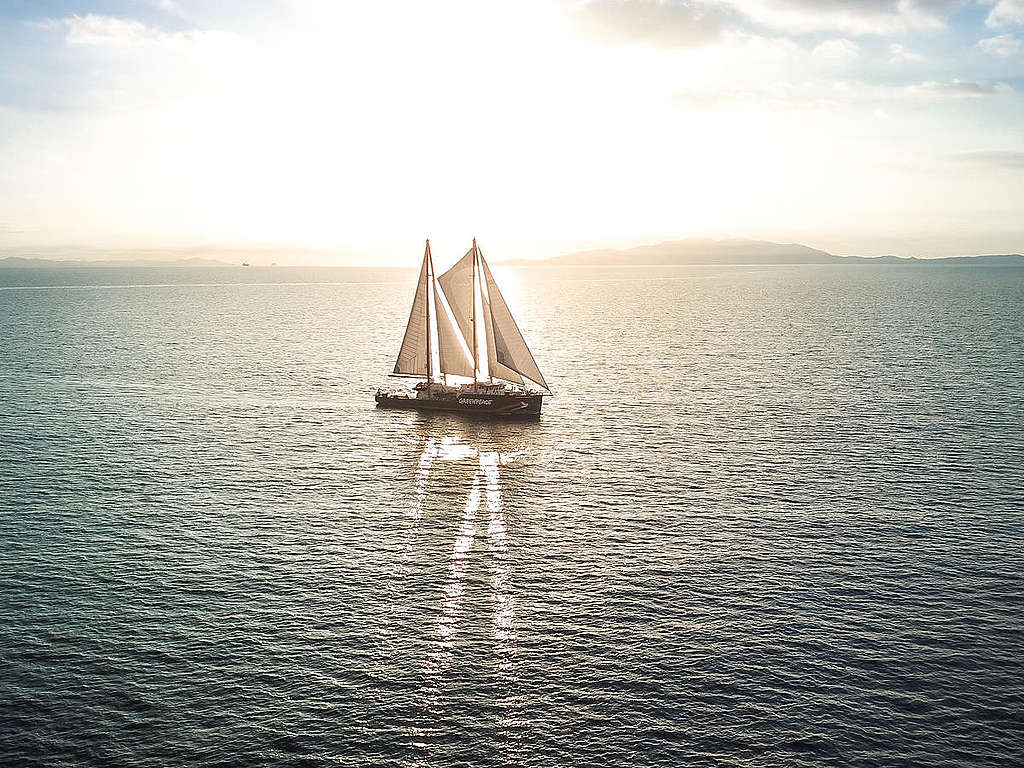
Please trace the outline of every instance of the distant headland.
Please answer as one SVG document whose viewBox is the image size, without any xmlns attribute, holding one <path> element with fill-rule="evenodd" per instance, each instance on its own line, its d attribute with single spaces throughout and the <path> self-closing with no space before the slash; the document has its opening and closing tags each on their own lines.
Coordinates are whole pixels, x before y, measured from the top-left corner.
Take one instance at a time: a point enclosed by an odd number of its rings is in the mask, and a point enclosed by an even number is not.
<svg viewBox="0 0 1024 768">
<path fill-rule="evenodd" d="M 539 260 L 516 259 L 498 262 L 506 266 L 547 265 L 553 266 L 706 265 L 832 264 L 916 264 L 939 263 L 1005 264 L 1024 265 L 1024 254 L 990 254 L 984 255 L 926 258 L 888 256 L 872 257 L 835 255 L 825 251 L 794 243 L 778 243 L 758 240 L 693 238 L 640 246 L 622 250 L 604 249 L 585 251 Z"/>
</svg>

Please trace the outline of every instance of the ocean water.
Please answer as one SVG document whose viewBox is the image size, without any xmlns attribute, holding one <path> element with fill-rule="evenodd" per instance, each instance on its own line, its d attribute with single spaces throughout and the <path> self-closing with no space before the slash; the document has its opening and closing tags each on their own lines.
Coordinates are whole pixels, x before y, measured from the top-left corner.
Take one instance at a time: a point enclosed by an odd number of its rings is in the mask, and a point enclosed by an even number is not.
<svg viewBox="0 0 1024 768">
<path fill-rule="evenodd" d="M 857 266 L 505 269 L 496 274 L 555 393 L 538 423 L 503 424 L 374 409 L 372 395 L 393 364 L 411 300 L 412 270 L 128 269 L 0 272 L 0 765 L 9 766 L 499 766 L 626 765 L 649 766 L 1010 766 L 1024 760 L 1024 269 L 918 266 Z"/>
</svg>

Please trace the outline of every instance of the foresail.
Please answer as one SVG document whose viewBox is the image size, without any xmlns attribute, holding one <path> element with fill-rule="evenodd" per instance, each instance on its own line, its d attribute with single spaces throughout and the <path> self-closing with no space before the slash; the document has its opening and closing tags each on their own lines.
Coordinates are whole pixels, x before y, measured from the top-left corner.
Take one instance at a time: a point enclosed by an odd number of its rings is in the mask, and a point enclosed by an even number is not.
<svg viewBox="0 0 1024 768">
<path fill-rule="evenodd" d="M 488 357 L 493 356 L 498 365 L 542 385 L 545 389 L 549 388 L 534 359 L 483 257 L 479 260 L 483 267 L 493 327 L 493 345 L 488 341 Z M 500 367 L 491 373 L 500 378 L 508 378 L 499 373 Z"/>
<path fill-rule="evenodd" d="M 427 308 L 428 264 L 426 256 L 422 266 L 406 330 L 394 370 L 394 374 L 407 375 L 427 375 Z"/>
<path fill-rule="evenodd" d="M 489 292 L 485 280 L 482 284 L 482 300 L 487 353 L 488 371 L 492 377 L 513 382 L 519 384 L 525 383 L 521 376 L 514 370 L 505 366 L 497 360 L 493 316 L 490 304 Z"/>
<path fill-rule="evenodd" d="M 472 354 L 463 336 L 453 321 L 446 301 L 446 297 L 435 285 L 434 289 L 439 355 L 440 370 L 442 374 L 463 376 L 472 378 L 474 376 Z"/>
</svg>

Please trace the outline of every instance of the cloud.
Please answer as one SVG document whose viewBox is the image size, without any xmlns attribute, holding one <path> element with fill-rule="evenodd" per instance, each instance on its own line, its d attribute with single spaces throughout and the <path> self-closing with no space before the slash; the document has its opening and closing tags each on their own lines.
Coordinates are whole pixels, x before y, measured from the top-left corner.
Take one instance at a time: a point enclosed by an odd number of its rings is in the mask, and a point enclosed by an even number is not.
<svg viewBox="0 0 1024 768">
<path fill-rule="evenodd" d="M 943 29 L 949 14 L 970 0 L 583 0 L 568 11 L 580 29 L 591 38 L 610 44 L 642 43 L 664 48 L 692 47 L 716 42 L 724 35 L 753 27 L 760 27 L 790 35 L 837 32 L 855 36 L 872 35 L 891 36 L 917 29 Z M 1000 0 L 1003 2 L 1024 3 L 1024 0 Z"/>
<path fill-rule="evenodd" d="M 1024 0 L 998 0 L 995 5 L 986 18 L 986 23 L 989 27 L 996 28 L 1004 27 L 1014 25 L 1024 25 Z"/>
<path fill-rule="evenodd" d="M 944 28 L 947 15 L 961 4 L 961 0 L 716 0 L 722 4 L 731 7 L 756 23 L 794 33 L 807 33 L 827 31 L 840 31 L 855 35 L 888 35 L 904 33 L 909 29 L 924 28 Z"/>
<path fill-rule="evenodd" d="M 923 62 L 926 58 L 922 55 L 907 49 L 902 44 L 894 43 L 889 46 L 890 57 L 889 64 L 902 64 L 912 62 Z"/>
<path fill-rule="evenodd" d="M 89 14 L 85 16 L 73 16 L 62 20 L 67 29 L 66 40 L 70 45 L 130 46 L 144 45 L 160 42 L 164 39 L 165 33 L 155 30 L 136 20 Z"/>
<path fill-rule="evenodd" d="M 979 98 L 999 94 L 1010 93 L 1014 90 L 1009 85 L 1002 83 L 984 83 L 956 78 L 950 81 L 928 81 L 918 84 L 904 87 L 900 89 L 906 97 L 930 100 L 945 99 L 962 99 Z"/>
<path fill-rule="evenodd" d="M 859 82 L 837 82 L 833 84 L 831 90 L 837 97 L 848 103 L 881 104 L 926 102 L 950 101 L 988 98 L 1013 93 L 1014 89 L 1008 84 L 999 82 L 991 83 L 955 78 L 949 81 L 927 81 L 905 85 L 884 85 Z"/>
<path fill-rule="evenodd" d="M 957 79 L 948 82 L 930 81 L 907 85 L 881 85 L 852 80 L 830 80 L 794 82 L 780 81 L 742 89 L 726 89 L 715 91 L 673 92 L 669 102 L 683 109 L 706 110 L 734 107 L 754 108 L 774 111 L 787 110 L 833 111 L 848 106 L 870 108 L 876 116 L 885 117 L 894 105 L 909 107 L 934 102 L 967 99 L 978 99 L 1014 92 L 1009 85 L 1002 83 L 991 84 Z"/>
<path fill-rule="evenodd" d="M 676 0 L 586 0 L 570 12 L 583 34 L 609 44 L 645 44 L 664 48 L 700 46 L 717 41 L 721 31 L 718 21 L 693 4 Z"/>
<path fill-rule="evenodd" d="M 860 47 L 855 43 L 847 39 L 834 39 L 824 41 L 814 48 L 811 55 L 813 59 L 827 66 L 835 67 L 848 65 L 858 58 Z"/>
<path fill-rule="evenodd" d="M 1021 50 L 1021 40 L 1010 34 L 1005 34 L 979 40 L 978 45 L 984 52 L 993 55 L 1003 58 L 1008 58 Z"/>
<path fill-rule="evenodd" d="M 203 30 L 170 31 L 148 26 L 135 19 L 113 17 L 94 14 L 82 16 L 76 15 L 57 20 L 47 20 L 40 25 L 49 28 L 62 28 L 66 30 L 65 40 L 70 45 L 132 48 L 152 46 L 177 46 L 203 42 L 212 38 L 227 38 L 232 36 L 223 33 Z"/>
<path fill-rule="evenodd" d="M 161 104 L 180 104 L 223 87 L 224 83 L 253 83 L 256 71 L 268 78 L 269 60 L 264 47 L 236 33 L 224 30 L 187 28 L 176 30 L 150 25 L 138 19 L 89 14 L 27 22 L 34 28 L 46 30 L 45 46 L 64 45 L 65 51 L 48 66 L 41 66 L 37 55 L 12 64 L 10 81 L 0 91 L 0 107 L 8 103 L 31 111 L 89 113 L 125 108 L 140 109 L 156 108 Z"/>
<path fill-rule="evenodd" d="M 1016 151 L 974 151 L 949 155 L 948 159 L 955 163 L 1001 169 L 1024 169 L 1024 152 Z"/>
</svg>

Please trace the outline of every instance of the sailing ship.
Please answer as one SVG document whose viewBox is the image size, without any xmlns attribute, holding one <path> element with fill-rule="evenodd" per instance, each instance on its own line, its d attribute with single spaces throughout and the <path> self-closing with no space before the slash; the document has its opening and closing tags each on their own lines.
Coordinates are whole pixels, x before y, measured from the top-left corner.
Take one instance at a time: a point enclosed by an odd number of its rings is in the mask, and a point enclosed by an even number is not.
<svg viewBox="0 0 1024 768">
<path fill-rule="evenodd" d="M 543 397 L 550 395 L 550 391 L 474 238 L 472 248 L 445 273 L 436 277 L 428 239 L 407 326 L 392 376 L 422 379 L 411 389 L 378 389 L 375 397 L 378 407 L 460 412 L 501 417 L 536 417 L 540 415 Z"/>
</svg>

